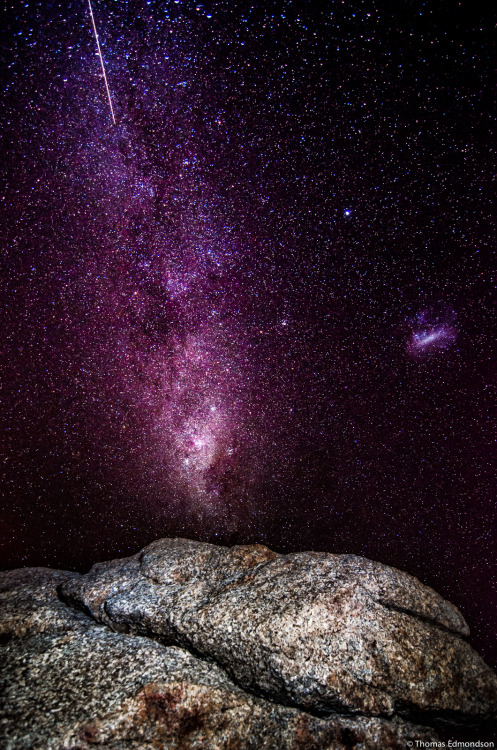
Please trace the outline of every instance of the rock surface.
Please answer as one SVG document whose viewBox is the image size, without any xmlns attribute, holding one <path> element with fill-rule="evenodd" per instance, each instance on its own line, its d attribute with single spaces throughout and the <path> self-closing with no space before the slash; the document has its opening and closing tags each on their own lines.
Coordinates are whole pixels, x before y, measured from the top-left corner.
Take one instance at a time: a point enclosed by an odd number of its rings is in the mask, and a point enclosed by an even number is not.
<svg viewBox="0 0 497 750">
<path fill-rule="evenodd" d="M 85 575 L 37 568 L 0 573 L 0 638 L 3 666 L 0 748 L 13 749 L 162 748 L 290 749 L 405 748 L 407 741 L 436 739 L 436 721 L 476 723 L 494 720 L 497 714 L 497 677 L 463 639 L 469 630 L 457 609 L 406 573 L 358 557 L 313 553 L 278 555 L 261 546 L 224 548 L 181 539 L 162 539 L 129 558 L 96 565 Z"/>
</svg>

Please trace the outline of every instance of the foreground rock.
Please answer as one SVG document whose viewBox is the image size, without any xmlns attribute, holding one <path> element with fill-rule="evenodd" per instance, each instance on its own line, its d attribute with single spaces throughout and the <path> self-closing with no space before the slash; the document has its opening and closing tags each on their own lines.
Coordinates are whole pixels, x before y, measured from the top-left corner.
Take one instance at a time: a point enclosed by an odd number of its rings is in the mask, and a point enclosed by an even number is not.
<svg viewBox="0 0 497 750">
<path fill-rule="evenodd" d="M 35 750 L 89 750 L 97 747 L 112 750 L 141 750 L 161 748 L 191 748 L 253 750 L 337 749 L 356 746 L 366 748 L 404 748 L 411 739 L 433 740 L 434 733 L 400 720 L 389 721 L 371 717 L 335 716 L 325 719 L 251 695 L 233 683 L 221 668 L 194 656 L 182 648 L 165 646 L 151 639 L 113 632 L 82 613 L 68 607 L 59 600 L 56 589 L 62 582 L 75 584 L 79 575 L 58 571 L 30 569 L 0 575 L 2 678 L 0 724 L 0 746 L 4 750 L 24 749 Z"/>
<path fill-rule="evenodd" d="M 310 553 L 280 556 L 261 546 L 225 548 L 178 539 L 163 539 L 130 558 L 97 565 L 86 575 L 32 568 L 0 574 L 0 642 L 4 664 L 0 724 L 0 748 L 84 749 L 89 748 L 247 748 L 262 749 L 406 748 L 406 741 L 437 739 L 431 726 L 442 721 L 478 723 L 494 719 L 497 712 L 497 678 L 465 641 L 467 627 L 457 609 L 406 573 L 357 557 Z"/>
<path fill-rule="evenodd" d="M 469 631 L 458 610 L 413 577 L 394 569 L 356 556 L 307 553 L 280 556 L 261 546 L 227 548 L 179 539 L 163 539 L 130 558 L 97 565 L 86 575 L 60 585 L 64 600 L 86 609 L 95 619 L 117 630 L 144 634 L 215 660 L 244 688 L 315 713 L 342 712 L 384 716 L 421 714 L 463 721 L 490 719 L 497 711 L 497 678 L 462 637 Z"/>
</svg>

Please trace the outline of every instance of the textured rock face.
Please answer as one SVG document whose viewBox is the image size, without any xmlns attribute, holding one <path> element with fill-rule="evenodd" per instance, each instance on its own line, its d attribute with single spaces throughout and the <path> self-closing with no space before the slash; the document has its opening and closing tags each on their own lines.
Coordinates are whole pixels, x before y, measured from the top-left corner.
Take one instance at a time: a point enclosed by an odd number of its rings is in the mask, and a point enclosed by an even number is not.
<svg viewBox="0 0 497 750">
<path fill-rule="evenodd" d="M 336 711 L 384 716 L 424 712 L 476 720 L 494 715 L 497 703 L 497 678 L 461 636 L 469 632 L 460 612 L 430 589 L 405 573 L 359 557 L 312 553 L 279 556 L 263 547 L 234 547 L 230 549 L 179 539 L 158 540 L 133 558 L 96 565 L 88 575 L 61 584 L 62 597 L 86 608 L 94 618 L 118 630 L 146 634 L 189 649 L 218 663 L 244 688 L 317 713 Z"/>
<path fill-rule="evenodd" d="M 0 574 L 0 640 L 4 665 L 0 719 L 0 747 L 5 748 L 197 748 L 293 748 L 406 748 L 406 741 L 436 739 L 435 730 L 410 723 L 410 717 L 428 726 L 438 719 L 479 723 L 497 714 L 497 678 L 462 638 L 468 630 L 459 612 L 430 589 L 404 573 L 361 558 L 312 553 L 280 556 L 261 546 L 225 548 L 178 539 L 158 540 L 134 557 L 96 565 L 87 576 L 37 568 Z"/>
</svg>

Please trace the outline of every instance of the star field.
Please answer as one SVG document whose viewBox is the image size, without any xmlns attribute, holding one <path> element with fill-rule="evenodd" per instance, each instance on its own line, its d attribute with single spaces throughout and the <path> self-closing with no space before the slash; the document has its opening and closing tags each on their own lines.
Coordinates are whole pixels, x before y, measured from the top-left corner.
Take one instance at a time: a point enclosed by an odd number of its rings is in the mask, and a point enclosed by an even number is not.
<svg viewBox="0 0 497 750">
<path fill-rule="evenodd" d="M 96 560 L 131 553 L 157 537 L 178 535 L 223 543 L 264 543 L 280 552 L 311 549 L 360 554 L 407 570 L 460 606 L 472 629 L 475 645 L 495 664 L 496 602 L 496 304 L 494 18 L 471 4 L 396 3 L 392 10 L 377 2 L 220 2 L 96 0 L 93 5 L 116 121 L 113 125 L 86 3 L 57 1 L 10 3 L 3 9 L 0 209 L 2 214 L 1 387 L 3 566 L 45 565 L 83 569 Z"/>
</svg>

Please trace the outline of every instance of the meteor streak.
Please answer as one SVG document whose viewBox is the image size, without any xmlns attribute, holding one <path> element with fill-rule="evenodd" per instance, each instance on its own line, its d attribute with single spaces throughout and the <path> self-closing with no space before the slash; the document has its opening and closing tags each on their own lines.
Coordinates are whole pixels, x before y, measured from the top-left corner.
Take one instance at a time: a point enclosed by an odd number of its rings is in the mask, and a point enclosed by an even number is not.
<svg viewBox="0 0 497 750">
<path fill-rule="evenodd" d="M 89 8 L 95 37 L 103 74 L 103 77 L 107 93 L 113 123 L 115 126 L 116 122 L 110 92 L 107 80 L 105 68 L 99 40 L 95 21 L 92 8 L 91 0 L 88 0 Z"/>
</svg>

